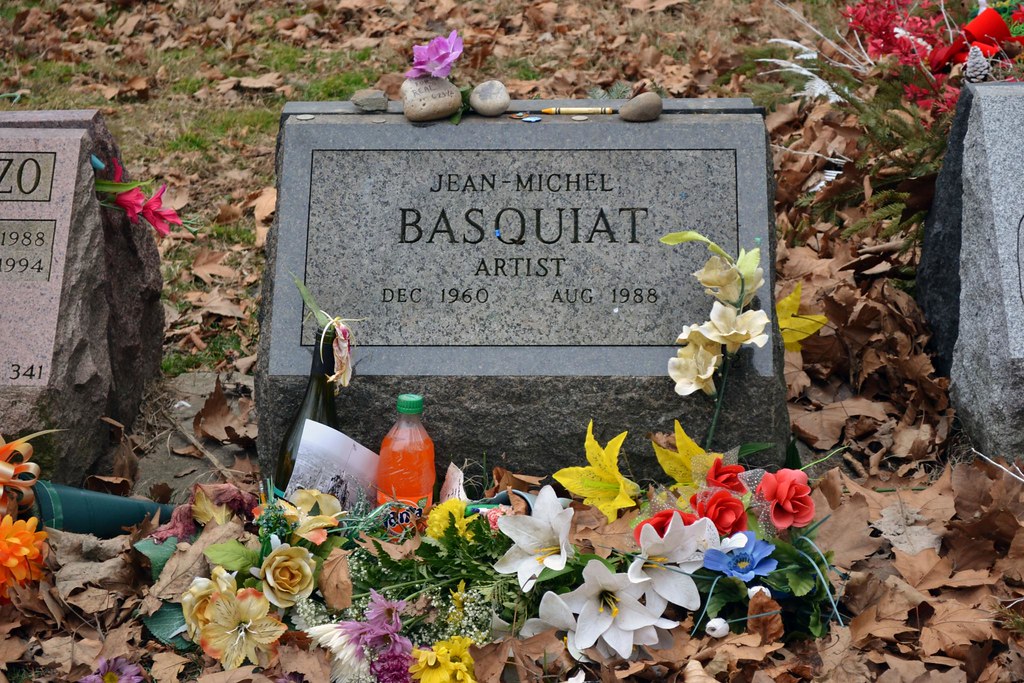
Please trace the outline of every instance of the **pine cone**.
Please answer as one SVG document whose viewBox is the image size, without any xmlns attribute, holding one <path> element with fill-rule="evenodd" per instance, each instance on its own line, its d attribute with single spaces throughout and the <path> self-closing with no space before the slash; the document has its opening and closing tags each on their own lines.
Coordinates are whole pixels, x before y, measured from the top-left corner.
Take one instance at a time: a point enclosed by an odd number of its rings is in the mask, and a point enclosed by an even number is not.
<svg viewBox="0 0 1024 683">
<path fill-rule="evenodd" d="M 980 83 L 989 79 L 991 75 L 991 68 L 988 61 L 980 49 L 976 46 L 972 46 L 969 51 L 965 66 L 963 73 L 964 81 L 970 83 Z"/>
</svg>

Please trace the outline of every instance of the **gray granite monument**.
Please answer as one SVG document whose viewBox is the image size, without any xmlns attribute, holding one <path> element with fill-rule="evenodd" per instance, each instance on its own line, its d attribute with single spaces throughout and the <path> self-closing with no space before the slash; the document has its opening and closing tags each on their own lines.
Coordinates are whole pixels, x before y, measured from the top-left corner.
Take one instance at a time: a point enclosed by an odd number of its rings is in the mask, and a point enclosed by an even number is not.
<svg viewBox="0 0 1024 683">
<path fill-rule="evenodd" d="M 658 238 L 674 230 L 699 230 L 731 252 L 760 245 L 766 275 L 773 273 L 774 237 L 770 160 L 761 112 L 744 100 L 668 100 L 657 123 L 629 123 L 612 116 L 542 116 L 540 122 L 468 116 L 460 123 L 409 124 L 395 102 L 386 113 L 370 115 L 347 103 L 288 104 L 284 111 L 278 145 L 278 211 L 270 239 L 261 310 L 261 341 L 256 381 L 260 459 L 268 465 L 303 392 L 316 325 L 305 313 L 291 275 L 300 276 L 326 311 L 354 321 L 356 375 L 337 401 L 342 429 L 375 451 L 395 418 L 395 396 L 414 391 L 426 396 L 425 422 L 435 441 L 439 467 L 471 461 L 542 473 L 585 461 L 584 440 L 590 418 L 600 442 L 629 429 L 624 452 L 634 476 L 662 478 L 646 434 L 671 430 L 674 418 L 700 440 L 710 424 L 713 401 L 702 394 L 678 397 L 666 370 L 683 326 L 706 321 L 713 301 L 692 276 L 709 257 L 702 245 L 665 246 Z M 743 352 L 729 379 L 731 386 L 714 445 L 718 450 L 753 441 L 773 441 L 779 448 L 763 457 L 778 458 L 788 441 L 789 427 L 770 275 L 757 303 L 773 317 L 771 344 Z M 589 102 L 517 101 L 508 111 L 535 113 L 546 107 L 587 106 Z"/>
<path fill-rule="evenodd" d="M 130 425 L 137 413 L 146 381 L 159 374 L 163 331 L 159 256 L 148 226 L 130 224 L 122 213 L 101 208 L 95 194 L 91 155 L 108 162 L 120 153 L 97 111 L 0 112 L 0 326 L 4 341 L 0 348 L 0 430 L 7 439 L 45 429 L 64 430 L 35 440 L 34 461 L 41 463 L 45 477 L 76 485 L 111 446 L 111 429 L 102 416 Z"/>
<path fill-rule="evenodd" d="M 1020 458 L 1024 453 L 1024 298 L 1024 193 L 1020 192 L 1024 138 L 1024 83 L 993 83 L 968 86 L 962 94 L 936 191 L 936 201 L 928 221 L 918 282 L 919 297 L 935 334 L 940 357 L 935 366 L 949 368 L 952 400 L 963 425 L 975 446 L 987 455 Z"/>
</svg>

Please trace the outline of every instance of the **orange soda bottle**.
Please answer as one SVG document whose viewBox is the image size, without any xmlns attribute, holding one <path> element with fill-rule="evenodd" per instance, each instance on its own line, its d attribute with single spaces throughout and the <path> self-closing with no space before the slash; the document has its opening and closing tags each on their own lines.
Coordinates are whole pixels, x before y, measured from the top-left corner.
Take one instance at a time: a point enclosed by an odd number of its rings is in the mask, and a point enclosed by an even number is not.
<svg viewBox="0 0 1024 683">
<path fill-rule="evenodd" d="M 433 442 L 423 426 L 420 416 L 423 411 L 423 396 L 416 394 L 401 394 L 397 400 L 398 420 L 383 440 L 377 472 L 378 505 L 392 502 L 386 521 L 387 530 L 394 535 L 400 535 L 414 525 L 425 509 L 431 504 L 435 477 Z"/>
</svg>

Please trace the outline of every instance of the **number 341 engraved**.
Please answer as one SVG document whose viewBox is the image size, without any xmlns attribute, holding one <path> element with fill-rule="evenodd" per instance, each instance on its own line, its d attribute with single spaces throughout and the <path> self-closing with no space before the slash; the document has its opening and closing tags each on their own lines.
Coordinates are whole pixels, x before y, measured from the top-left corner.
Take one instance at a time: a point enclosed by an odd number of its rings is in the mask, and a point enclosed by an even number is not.
<svg viewBox="0 0 1024 683">
<path fill-rule="evenodd" d="M 39 364 L 30 365 L 26 365 L 15 363 L 9 363 L 8 379 L 12 381 L 19 380 L 32 380 L 41 381 L 43 378 L 44 366 Z"/>
</svg>

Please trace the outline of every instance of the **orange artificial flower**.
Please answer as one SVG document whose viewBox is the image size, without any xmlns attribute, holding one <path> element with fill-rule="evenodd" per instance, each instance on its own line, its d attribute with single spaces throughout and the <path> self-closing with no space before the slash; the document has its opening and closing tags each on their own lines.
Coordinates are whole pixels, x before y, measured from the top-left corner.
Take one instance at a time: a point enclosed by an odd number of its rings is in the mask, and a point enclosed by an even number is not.
<svg viewBox="0 0 1024 683">
<path fill-rule="evenodd" d="M 44 543 L 47 536 L 45 531 L 35 531 L 39 520 L 33 517 L 26 521 L 16 521 L 11 515 L 5 515 L 0 521 L 0 601 L 6 600 L 10 585 L 23 585 L 29 581 L 38 580 L 42 575 L 42 562 L 45 555 Z"/>
</svg>

